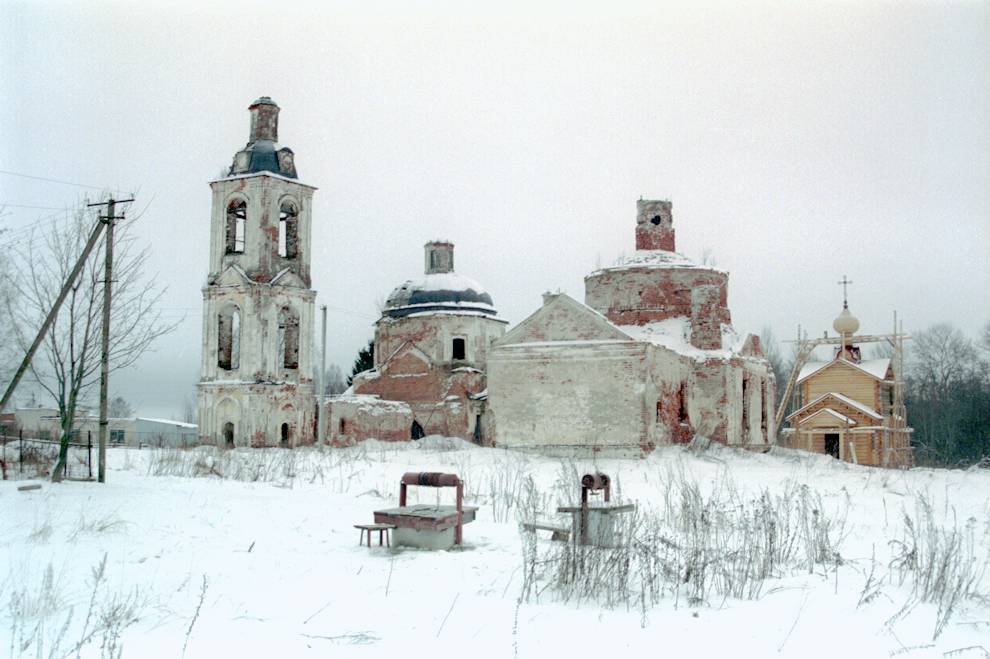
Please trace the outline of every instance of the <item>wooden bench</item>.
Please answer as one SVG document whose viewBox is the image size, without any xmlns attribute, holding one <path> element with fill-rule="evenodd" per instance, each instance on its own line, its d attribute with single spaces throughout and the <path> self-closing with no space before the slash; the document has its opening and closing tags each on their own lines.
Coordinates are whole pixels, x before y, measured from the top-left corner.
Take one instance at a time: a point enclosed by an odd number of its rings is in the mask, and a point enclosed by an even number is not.
<svg viewBox="0 0 990 659">
<path fill-rule="evenodd" d="M 394 524 L 380 523 L 375 523 L 371 524 L 355 524 L 354 527 L 360 529 L 359 545 L 364 544 L 365 534 L 367 537 L 367 546 L 371 548 L 371 533 L 378 530 L 379 538 L 379 546 L 383 546 L 383 534 L 384 536 L 384 545 L 390 547 L 389 535 L 389 531 L 396 528 Z"/>
<path fill-rule="evenodd" d="M 570 536 L 571 531 L 569 527 L 550 522 L 535 521 L 531 522 L 524 522 L 522 525 L 524 530 L 535 533 L 538 530 L 552 531 L 551 540 L 556 541 L 568 541 Z"/>
</svg>

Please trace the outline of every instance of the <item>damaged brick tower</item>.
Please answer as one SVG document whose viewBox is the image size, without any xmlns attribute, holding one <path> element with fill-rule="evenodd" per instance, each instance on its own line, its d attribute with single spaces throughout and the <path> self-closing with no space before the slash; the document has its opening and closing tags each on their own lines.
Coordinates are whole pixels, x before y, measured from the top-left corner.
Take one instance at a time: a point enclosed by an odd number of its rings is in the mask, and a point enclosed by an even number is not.
<svg viewBox="0 0 990 659">
<path fill-rule="evenodd" d="M 314 391 L 312 379 L 313 307 L 316 293 L 310 287 L 312 186 L 298 182 L 292 150 L 277 143 L 279 107 L 268 97 L 261 97 L 249 106 L 251 119 L 249 143 L 235 155 L 227 176 L 211 182 L 212 196 L 209 273 L 204 291 L 201 379 L 199 383 L 199 424 L 201 441 L 229 446 L 293 446 L 314 442 Z"/>
</svg>

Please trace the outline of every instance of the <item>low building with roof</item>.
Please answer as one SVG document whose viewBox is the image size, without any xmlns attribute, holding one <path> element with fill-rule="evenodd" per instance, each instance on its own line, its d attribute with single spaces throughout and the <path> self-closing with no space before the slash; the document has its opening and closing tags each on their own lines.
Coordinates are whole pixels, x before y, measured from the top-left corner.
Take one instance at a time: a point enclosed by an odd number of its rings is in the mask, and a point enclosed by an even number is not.
<svg viewBox="0 0 990 659">
<path fill-rule="evenodd" d="M 637 205 L 636 253 L 585 277 L 585 304 L 561 293 L 544 295 L 544 305 L 493 344 L 488 360 L 488 425 L 493 429 L 492 441 L 502 447 L 563 454 L 597 453 L 641 455 L 660 445 L 687 442 L 697 435 L 734 446 L 766 449 L 774 439 L 774 375 L 755 335 L 739 336 L 732 327 L 727 301 L 728 273 L 690 260 L 675 251 L 671 202 L 640 200 Z"/>
<path fill-rule="evenodd" d="M 490 344 L 503 335 L 507 322 L 499 318 L 491 297 L 477 281 L 454 272 L 453 244 L 447 240 L 426 242 L 424 276 L 401 284 L 388 296 L 381 318 L 375 323 L 374 368 L 356 375 L 348 392 L 327 402 L 327 437 L 331 444 L 344 445 L 370 437 L 386 440 L 415 439 L 431 434 L 459 437 L 479 443 L 485 440 L 484 416 L 487 384 L 486 370 Z M 401 433 L 396 424 L 408 417 L 407 427 Z"/>
</svg>

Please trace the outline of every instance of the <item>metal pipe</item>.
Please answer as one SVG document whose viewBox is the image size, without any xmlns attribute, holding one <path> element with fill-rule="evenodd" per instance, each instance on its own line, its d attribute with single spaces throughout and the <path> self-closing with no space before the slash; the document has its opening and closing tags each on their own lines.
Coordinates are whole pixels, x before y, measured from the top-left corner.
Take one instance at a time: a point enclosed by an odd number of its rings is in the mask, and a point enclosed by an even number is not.
<svg viewBox="0 0 990 659">
<path fill-rule="evenodd" d="M 402 477 L 400 482 L 403 484 L 436 487 L 455 487 L 461 484 L 459 477 L 455 474 L 448 474 L 437 472 L 407 472 Z"/>
</svg>

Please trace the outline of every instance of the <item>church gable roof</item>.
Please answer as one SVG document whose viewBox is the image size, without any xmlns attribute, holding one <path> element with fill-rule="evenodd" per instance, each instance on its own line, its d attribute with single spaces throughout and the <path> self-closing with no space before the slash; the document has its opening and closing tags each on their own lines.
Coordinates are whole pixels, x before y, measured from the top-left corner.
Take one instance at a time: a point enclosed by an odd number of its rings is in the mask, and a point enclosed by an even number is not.
<svg viewBox="0 0 990 659">
<path fill-rule="evenodd" d="M 284 268 L 272 278 L 270 283 L 274 285 L 293 288 L 308 288 L 299 276 L 289 268 Z"/>
<path fill-rule="evenodd" d="M 236 265 L 231 265 L 224 270 L 217 278 L 213 285 L 220 286 L 238 286 L 247 283 L 253 283 L 242 268 Z"/>
<path fill-rule="evenodd" d="M 412 342 L 406 341 L 393 351 L 378 368 L 379 373 L 386 375 L 417 374 L 428 372 L 432 365 L 432 361 L 429 356 Z"/>
<path fill-rule="evenodd" d="M 844 426 L 853 426 L 857 425 L 857 421 L 850 417 L 842 414 L 830 408 L 823 408 L 800 420 L 800 425 L 805 425 L 820 417 L 827 417 L 833 421 L 837 421 Z"/>
<path fill-rule="evenodd" d="M 598 312 L 562 293 L 553 295 L 544 305 L 495 342 L 495 346 L 525 343 L 538 343 L 572 341 L 634 341 L 634 339 Z"/>
<path fill-rule="evenodd" d="M 855 412 L 876 420 L 882 420 L 882 415 L 865 405 L 848 397 L 836 392 L 829 392 L 820 396 L 787 416 L 788 420 L 803 417 L 808 411 L 816 411 L 821 408 L 826 406 L 821 403 L 826 403 L 828 407 L 836 407 L 840 409 L 844 407 L 846 411 L 851 413 Z"/>
<path fill-rule="evenodd" d="M 826 362 L 809 362 L 804 365 L 799 373 L 797 384 L 838 364 L 842 364 L 877 380 L 886 380 L 890 369 L 890 359 L 886 358 L 862 361 L 857 363 L 842 358 Z"/>
</svg>

